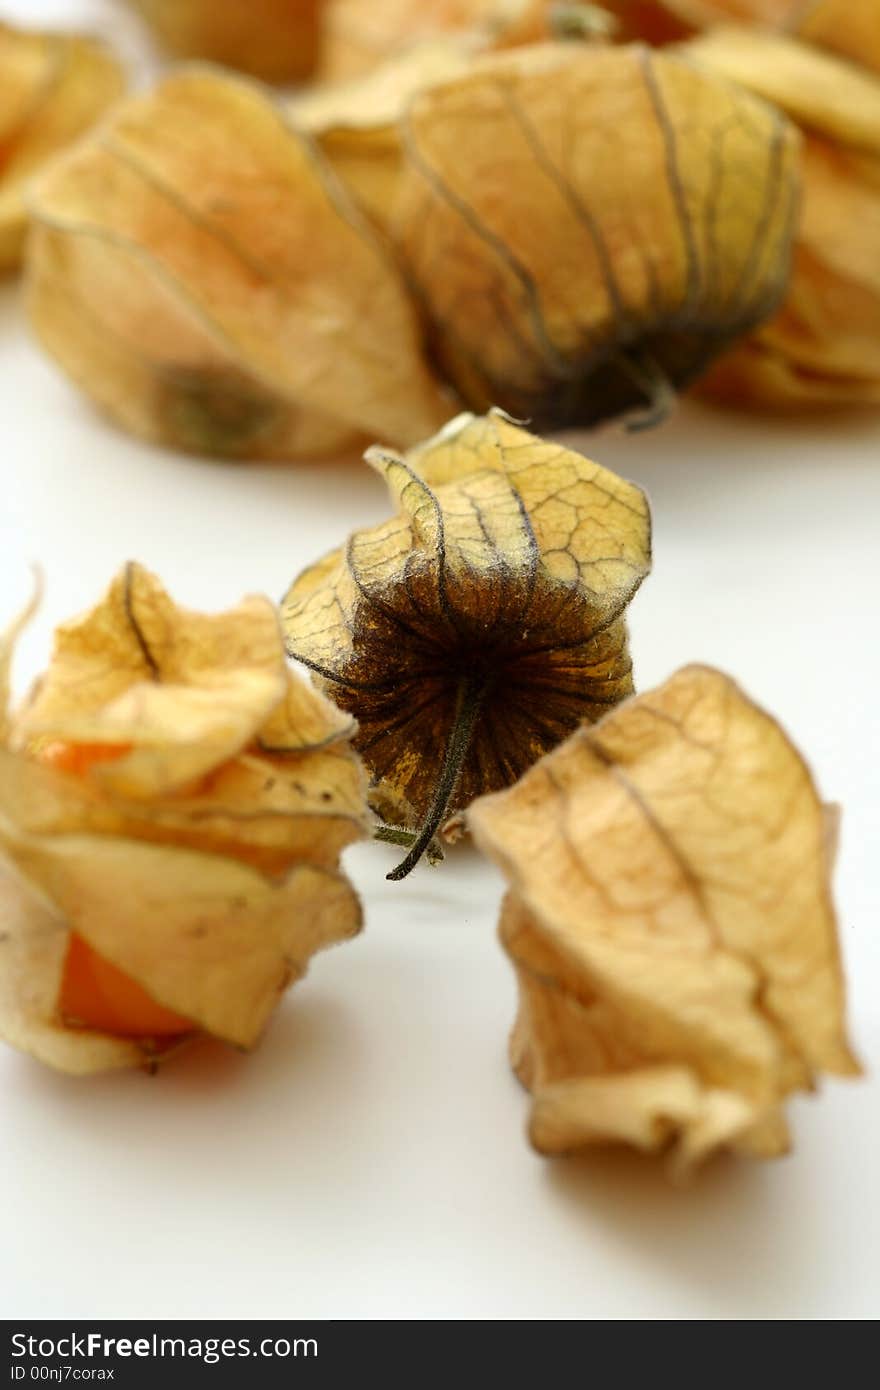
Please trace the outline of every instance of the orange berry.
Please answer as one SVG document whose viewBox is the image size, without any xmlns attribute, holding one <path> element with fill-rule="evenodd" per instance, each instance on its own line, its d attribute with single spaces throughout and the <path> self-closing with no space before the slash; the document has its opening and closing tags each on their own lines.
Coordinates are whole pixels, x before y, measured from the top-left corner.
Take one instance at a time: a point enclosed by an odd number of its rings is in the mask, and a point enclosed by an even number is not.
<svg viewBox="0 0 880 1390">
<path fill-rule="evenodd" d="M 77 934 L 71 933 L 57 1006 L 64 1022 L 89 1027 L 104 1032 L 127 1037 L 167 1037 L 193 1032 L 193 1022 L 174 1013 L 156 1002 L 128 975 L 99 955 Z"/>
<path fill-rule="evenodd" d="M 39 760 L 63 772 L 78 776 L 85 776 L 93 765 L 103 762 L 114 761 L 130 751 L 131 744 L 77 744 L 59 740 L 48 743 L 38 751 L 37 756 Z"/>
</svg>

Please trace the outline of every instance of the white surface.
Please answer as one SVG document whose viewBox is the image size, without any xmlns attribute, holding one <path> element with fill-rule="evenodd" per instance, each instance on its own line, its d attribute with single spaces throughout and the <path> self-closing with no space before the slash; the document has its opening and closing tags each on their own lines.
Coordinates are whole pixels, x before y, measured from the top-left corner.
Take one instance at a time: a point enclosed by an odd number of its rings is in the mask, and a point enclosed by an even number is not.
<svg viewBox="0 0 880 1390">
<path fill-rule="evenodd" d="M 466 852 L 397 886 L 383 881 L 395 854 L 367 845 L 346 856 L 367 908 L 366 934 L 316 959 L 306 981 L 289 994 L 260 1051 L 251 1058 L 194 1052 L 153 1080 L 134 1074 L 73 1083 L 8 1050 L 0 1053 L 2 1232 L 0 1317 L 852 1318 L 877 1316 L 880 1284 L 880 1112 L 877 1082 L 839 1083 L 792 1107 L 797 1151 L 776 1164 L 718 1161 L 686 1192 L 673 1189 L 651 1164 L 622 1154 L 549 1164 L 531 1153 L 522 1136 L 526 1101 L 506 1069 L 505 1042 L 513 1007 L 512 975 L 493 937 L 501 886 L 493 871 Z M 581 442 L 589 453 L 648 487 L 655 515 L 655 571 L 634 604 L 631 631 L 640 689 L 693 659 L 722 665 L 777 714 L 810 757 L 825 795 L 846 808 L 837 887 L 856 1045 L 866 1062 L 880 1054 L 880 865 L 878 861 L 880 428 L 875 421 L 740 421 L 690 406 L 658 434 L 628 438 L 615 429 Z M 120 562 L 138 557 L 156 569 L 181 601 L 215 609 L 259 588 L 277 597 L 300 566 L 388 510 L 380 480 L 360 466 L 240 467 L 174 457 L 131 442 L 97 419 L 30 342 L 12 288 L 0 296 L 0 598 L 10 614 L 28 593 L 27 561 L 40 559 L 49 578 L 45 609 L 21 648 L 20 683 L 44 663 L 51 624 L 93 602 Z M 113 5 L 4 4 L 3 16 L 119 14 Z"/>
</svg>

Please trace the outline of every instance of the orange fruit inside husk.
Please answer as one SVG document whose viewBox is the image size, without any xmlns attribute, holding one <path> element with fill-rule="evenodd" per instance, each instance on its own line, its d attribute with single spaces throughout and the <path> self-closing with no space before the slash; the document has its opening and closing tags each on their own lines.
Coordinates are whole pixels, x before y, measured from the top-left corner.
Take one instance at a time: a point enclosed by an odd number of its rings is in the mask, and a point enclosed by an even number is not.
<svg viewBox="0 0 880 1390">
<path fill-rule="evenodd" d="M 194 1031 L 194 1023 L 156 1002 L 133 978 L 104 958 L 76 933 L 71 933 L 63 971 L 57 1007 L 65 1023 L 127 1037 L 169 1038 Z M 95 763 L 115 760 L 128 752 L 131 745 L 81 744 L 55 741 L 44 746 L 38 753 L 39 760 L 65 773 L 84 776 Z"/>
</svg>

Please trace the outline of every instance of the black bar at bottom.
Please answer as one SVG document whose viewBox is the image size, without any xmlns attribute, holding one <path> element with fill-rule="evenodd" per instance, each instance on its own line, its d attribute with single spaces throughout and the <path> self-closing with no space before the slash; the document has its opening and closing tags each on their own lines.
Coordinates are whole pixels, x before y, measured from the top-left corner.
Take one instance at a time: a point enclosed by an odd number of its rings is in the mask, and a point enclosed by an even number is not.
<svg viewBox="0 0 880 1390">
<path fill-rule="evenodd" d="M 8 1320 L 3 1323 L 5 1358 L 0 1357 L 0 1388 L 65 1385 L 71 1390 L 109 1385 L 120 1390 L 152 1390 L 168 1382 L 186 1387 L 255 1386 L 342 1385 L 341 1377 L 377 1376 L 387 1383 L 396 1370 L 412 1384 L 429 1367 L 434 1377 L 448 1373 L 459 1379 L 476 1346 L 491 1359 L 494 1380 L 509 1365 L 519 1376 L 541 1363 L 541 1340 L 529 1324 L 506 1324 L 504 1330 L 474 1319 L 459 1336 L 454 1330 L 437 1331 L 431 1323 L 416 1321 L 120 1321 L 97 1319 L 76 1322 Z"/>
</svg>

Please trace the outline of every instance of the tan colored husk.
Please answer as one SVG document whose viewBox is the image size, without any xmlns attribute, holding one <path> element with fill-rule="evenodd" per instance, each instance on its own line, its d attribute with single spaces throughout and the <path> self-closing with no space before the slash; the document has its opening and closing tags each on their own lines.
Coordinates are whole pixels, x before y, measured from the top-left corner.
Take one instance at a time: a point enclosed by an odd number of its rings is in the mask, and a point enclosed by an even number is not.
<svg viewBox="0 0 880 1390">
<path fill-rule="evenodd" d="M 871 73 L 786 35 L 769 33 L 737 26 L 726 26 L 712 30 L 682 46 L 678 51 L 701 66 L 738 83 L 777 105 L 806 129 L 838 141 L 851 149 L 880 154 L 880 84 Z"/>
<path fill-rule="evenodd" d="M 700 392 L 733 406 L 747 403 L 766 408 L 880 406 L 880 260 L 875 251 L 880 242 L 880 158 L 856 154 L 811 136 L 804 144 L 804 195 L 791 283 L 782 310 L 754 335 L 722 358 L 699 385 Z"/>
<path fill-rule="evenodd" d="M 360 76 L 413 46 L 451 33 L 464 34 L 486 46 L 528 43 L 546 35 L 546 0 L 368 0 L 327 0 L 324 16 L 324 35 L 319 76 L 326 81 L 345 80 Z"/>
<path fill-rule="evenodd" d="M 49 160 L 97 122 L 124 91 L 125 77 L 120 64 L 101 43 L 88 37 L 20 30 L 0 21 L 0 274 L 16 269 L 21 260 L 27 229 L 25 191 L 30 179 Z"/>
<path fill-rule="evenodd" d="M 30 888 L 23 885 L 0 860 L 0 1036 L 5 1042 L 60 1072 L 77 1075 L 149 1064 L 153 1050 L 147 1045 L 83 1029 L 74 1034 L 57 1016 L 56 1001 L 60 990 L 70 934 L 66 922 Z"/>
<path fill-rule="evenodd" d="M 809 0 L 796 27 L 799 37 L 836 53 L 880 74 L 880 9 L 875 0 Z"/>
<path fill-rule="evenodd" d="M 641 36 L 656 42 L 654 33 L 646 32 L 646 26 L 657 26 L 665 19 L 688 26 L 692 30 L 711 29 L 733 21 L 793 35 L 880 71 L 880 11 L 875 0 L 603 0 L 611 11 L 634 17 L 632 26 L 639 37 L 638 25 L 641 20 Z"/>
<path fill-rule="evenodd" d="M 691 64 L 638 45 L 594 47 L 573 44 L 540 45 L 482 59 L 467 75 L 421 92 L 410 105 L 402 126 L 407 157 L 393 232 L 426 312 L 434 358 L 471 408 L 483 411 L 493 402 L 542 429 L 590 423 L 631 409 L 656 419 L 667 406 L 671 386 L 689 382 L 734 339 L 771 314 L 786 287 L 796 187 L 797 134 L 785 118 L 736 87 L 707 76 Z"/>
<path fill-rule="evenodd" d="M 320 47 L 323 0 L 143 0 L 128 0 L 150 24 L 163 46 L 180 59 L 204 58 L 272 82 L 301 81 L 311 76 L 317 64 Z"/>
<path fill-rule="evenodd" d="M 695 665 L 576 733 L 507 791 L 476 801 L 466 818 L 479 847 L 501 867 L 509 888 L 502 915 L 501 939 L 517 970 L 521 1005 L 511 1044 L 513 1066 L 532 1096 L 529 1136 L 541 1153 L 565 1152 L 598 1142 L 626 1142 L 648 1151 L 672 1151 L 673 1165 L 685 1169 L 721 1146 L 769 1157 L 786 1151 L 789 1134 L 781 1106 L 793 1091 L 812 1088 L 820 1071 L 853 1076 L 859 1069 L 845 1037 L 844 992 L 830 889 L 836 818 L 823 806 L 805 762 L 778 724 L 722 673 Z"/>
<path fill-rule="evenodd" d="M 256 1043 L 282 989 L 303 974 L 313 951 L 354 934 L 360 926 L 359 901 L 338 867 L 339 851 L 366 832 L 364 776 L 349 744 L 355 725 L 286 668 L 276 612 L 268 600 L 251 597 L 229 612 L 208 616 L 178 607 L 148 570 L 128 565 L 93 611 L 59 629 L 50 667 L 21 707 L 6 711 L 0 758 L 0 856 L 5 862 L 2 892 L 5 938 L 0 945 L 0 1035 L 62 1069 L 76 1072 L 157 1059 L 169 1040 L 118 1037 L 64 1025 L 55 1005 L 71 932 L 132 979 L 156 1003 L 188 1020 L 193 1028 L 246 1048 Z M 77 750 L 120 748 L 120 756 L 99 758 L 77 776 L 41 759 L 59 744 Z M 0 678 L 8 689 L 8 662 L 19 621 L 0 646 Z"/>
<path fill-rule="evenodd" d="M 291 101 L 289 109 L 293 123 L 313 137 L 343 182 L 372 220 L 384 231 L 395 207 L 404 156 L 400 122 L 409 102 L 419 90 L 465 73 L 481 47 L 479 37 L 469 33 L 435 37 L 421 41 L 352 80 L 317 85 Z"/>
<path fill-rule="evenodd" d="M 100 138 L 86 143 L 42 180 L 31 198 L 35 227 L 29 259 L 28 294 L 31 321 L 46 347 L 113 418 L 134 432 L 173 447 L 237 457 L 300 457 L 349 449 L 365 435 L 407 444 L 436 428 L 449 410 L 422 357 L 419 324 L 396 266 L 313 143 L 294 129 L 281 108 L 254 84 L 204 68 L 169 75 L 152 94 L 122 104 Z"/>
<path fill-rule="evenodd" d="M 780 312 L 718 363 L 698 387 L 702 393 L 732 405 L 750 404 L 769 408 L 874 405 L 880 404 L 880 274 L 876 247 L 880 238 L 880 83 L 874 74 L 789 37 L 727 27 L 705 35 L 685 48 L 694 60 L 758 91 L 803 124 L 806 132 L 802 154 L 803 192 L 790 284 Z"/>
</svg>

